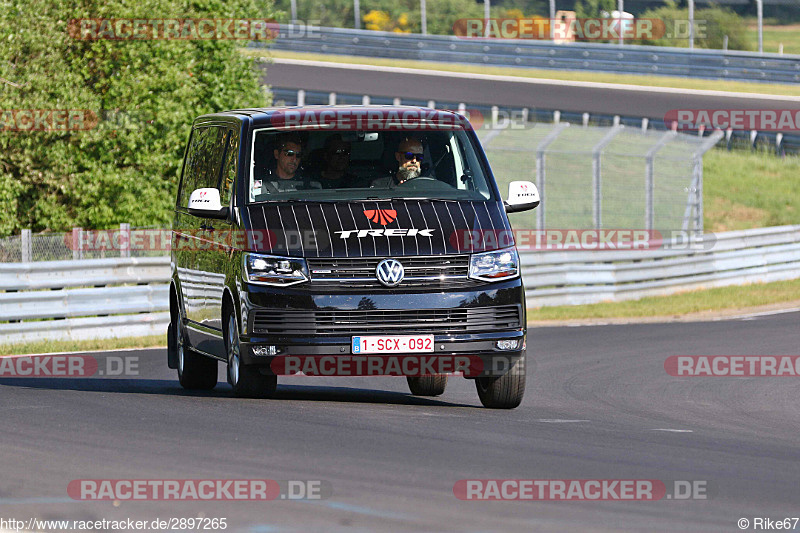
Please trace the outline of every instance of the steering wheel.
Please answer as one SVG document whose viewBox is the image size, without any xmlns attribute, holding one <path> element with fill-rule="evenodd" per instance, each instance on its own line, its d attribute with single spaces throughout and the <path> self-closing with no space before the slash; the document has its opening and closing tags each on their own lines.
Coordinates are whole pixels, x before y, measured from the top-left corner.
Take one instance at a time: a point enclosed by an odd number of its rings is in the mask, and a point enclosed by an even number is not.
<svg viewBox="0 0 800 533">
<path fill-rule="evenodd" d="M 414 181 L 424 180 L 431 181 L 440 181 L 435 178 L 427 176 L 418 176 L 416 177 L 407 179 L 400 184 L 398 185 L 402 185 L 409 182 Z"/>
</svg>

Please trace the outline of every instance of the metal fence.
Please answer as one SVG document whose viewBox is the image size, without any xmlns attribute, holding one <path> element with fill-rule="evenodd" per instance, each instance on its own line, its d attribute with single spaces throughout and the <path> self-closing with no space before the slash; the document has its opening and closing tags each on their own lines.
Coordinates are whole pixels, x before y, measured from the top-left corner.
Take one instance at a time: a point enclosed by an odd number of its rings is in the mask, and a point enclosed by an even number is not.
<svg viewBox="0 0 800 533">
<path fill-rule="evenodd" d="M 702 155 L 719 141 L 723 134 L 719 131 L 707 139 L 671 131 L 663 132 L 644 131 L 619 125 L 608 127 L 572 126 L 568 123 L 540 124 L 524 123 L 516 130 L 512 122 L 507 122 L 507 127 L 480 131 L 482 142 L 501 190 L 512 180 L 527 179 L 536 182 L 542 199 L 541 205 L 534 211 L 510 215 L 514 228 L 539 229 L 604 229 L 623 228 L 665 232 L 681 230 L 700 235 L 703 229 L 702 188 L 703 180 Z"/>
<path fill-rule="evenodd" d="M 451 36 L 408 34 L 328 27 L 314 28 L 314 32 L 284 24 L 281 31 L 292 38 L 279 39 L 269 45 L 272 49 L 317 53 L 504 66 L 527 67 L 547 69 L 596 71 L 635 74 L 652 74 L 704 78 L 779 83 L 796 83 L 800 81 L 800 56 L 749 52 L 590 43 L 555 44 L 549 41 L 492 39 L 468 39 Z M 261 42 L 250 46 L 264 46 Z"/>
<path fill-rule="evenodd" d="M 122 223 L 119 229 L 92 231 L 77 227 L 68 233 L 53 233 L 49 232 L 34 234 L 28 229 L 22 230 L 21 234 L 0 239 L 0 263 L 54 261 L 113 258 L 118 257 L 154 257 L 163 256 L 168 249 L 170 229 L 136 228 L 132 229 L 128 223 Z"/>
<path fill-rule="evenodd" d="M 528 308 L 555 305 L 572 305 L 639 298 L 650 295 L 664 295 L 693 289 L 800 278 L 800 226 L 784 226 L 707 235 L 679 243 L 671 242 L 652 250 L 555 251 L 520 252 Z M 171 260 L 167 257 L 156 257 L 0 264 L 0 344 L 47 339 L 71 340 L 165 334 L 169 319 L 168 288 Z M 210 295 L 194 290 L 190 296 L 207 299 Z"/>
</svg>

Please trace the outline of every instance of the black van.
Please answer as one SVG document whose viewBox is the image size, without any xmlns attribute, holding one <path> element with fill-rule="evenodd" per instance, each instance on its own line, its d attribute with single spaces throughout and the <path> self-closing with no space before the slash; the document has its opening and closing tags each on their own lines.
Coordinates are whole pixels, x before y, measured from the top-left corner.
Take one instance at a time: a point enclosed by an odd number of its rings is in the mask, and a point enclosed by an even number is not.
<svg viewBox="0 0 800 533">
<path fill-rule="evenodd" d="M 540 200 L 535 185 L 525 181 L 511 182 L 506 202 L 501 197 L 480 143 L 466 117 L 447 111 L 401 106 L 309 106 L 237 110 L 201 116 L 194 122 L 185 155 L 175 209 L 172 241 L 168 365 L 177 370 L 181 385 L 188 389 L 212 389 L 217 383 L 218 360 L 227 363 L 227 378 L 237 396 L 268 397 L 276 390 L 278 375 L 406 375 L 412 394 L 434 396 L 444 393 L 448 375 L 459 374 L 474 381 L 483 406 L 510 409 L 519 405 L 524 394 L 526 339 L 525 298 L 517 252 L 506 213 L 536 208 Z"/>
</svg>

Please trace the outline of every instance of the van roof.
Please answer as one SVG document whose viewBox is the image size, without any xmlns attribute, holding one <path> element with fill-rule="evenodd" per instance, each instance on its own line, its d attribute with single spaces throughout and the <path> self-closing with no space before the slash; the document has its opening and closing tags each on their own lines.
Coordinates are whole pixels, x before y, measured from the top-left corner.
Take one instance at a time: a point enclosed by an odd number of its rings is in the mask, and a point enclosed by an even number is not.
<svg viewBox="0 0 800 533">
<path fill-rule="evenodd" d="M 273 117 L 284 116 L 288 113 L 300 113 L 304 117 L 329 118 L 332 112 L 343 116 L 354 115 L 368 116 L 378 118 L 389 118 L 393 116 L 407 116 L 410 111 L 420 119 L 433 122 L 454 123 L 469 127 L 468 122 L 460 115 L 454 111 L 415 106 L 375 105 L 309 105 L 307 106 L 287 106 L 260 108 L 251 108 L 237 109 L 204 115 L 197 118 L 195 122 L 225 118 L 237 118 L 250 117 L 256 125 L 270 124 Z"/>
</svg>

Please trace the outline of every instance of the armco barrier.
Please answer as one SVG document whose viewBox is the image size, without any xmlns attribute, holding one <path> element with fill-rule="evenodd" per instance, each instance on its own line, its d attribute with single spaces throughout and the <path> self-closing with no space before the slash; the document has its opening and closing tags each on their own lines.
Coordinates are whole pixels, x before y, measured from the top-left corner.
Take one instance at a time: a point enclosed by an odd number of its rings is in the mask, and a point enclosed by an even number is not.
<svg viewBox="0 0 800 533">
<path fill-rule="evenodd" d="M 526 287 L 528 307 L 571 305 L 639 298 L 644 296 L 669 294 L 691 289 L 800 278 L 800 225 L 727 232 L 704 236 L 705 242 L 688 249 L 576 251 L 521 252 L 522 274 Z M 98 259 L 50 262 L 0 264 L 0 333 L 0 344 L 43 339 L 71 340 L 165 334 L 169 320 L 168 293 L 170 262 L 169 257 Z M 191 272 L 190 295 L 193 299 L 218 299 L 219 276 Z"/>
<path fill-rule="evenodd" d="M 800 278 L 800 226 L 776 227 L 718 233 L 705 250 L 701 244 L 691 250 L 609 251 L 548 251 L 521 253 L 522 273 L 529 307 L 590 304 L 605 301 L 619 301 L 651 296 L 671 294 L 685 290 Z"/>
<path fill-rule="evenodd" d="M 488 65 L 526 67 L 548 69 L 598 71 L 632 74 L 653 74 L 688 77 L 781 83 L 797 83 L 800 79 L 800 55 L 793 55 L 700 49 L 687 49 L 649 46 L 590 43 L 555 44 L 548 41 L 494 39 L 468 39 L 452 36 L 408 34 L 339 28 L 319 27 L 309 31 L 293 30 L 289 24 L 282 28 L 292 38 L 278 39 L 269 45 L 272 49 L 305 52 Z M 250 46 L 264 46 L 260 42 Z"/>
<path fill-rule="evenodd" d="M 47 339 L 62 340 L 75 340 L 154 335 L 164 334 L 169 320 L 168 292 L 170 272 L 170 257 L 150 257 L 146 258 L 121 258 L 0 264 L 0 310 L 0 344 Z"/>
</svg>

